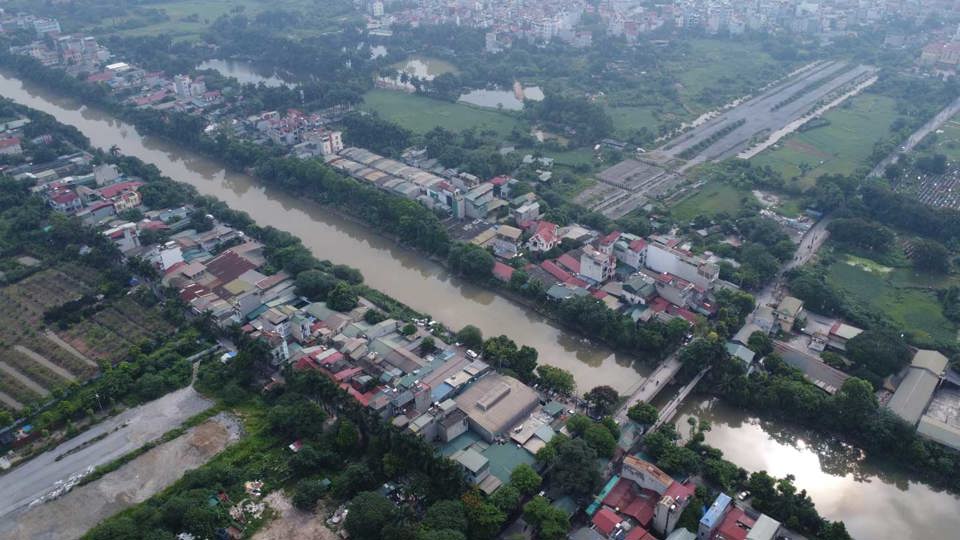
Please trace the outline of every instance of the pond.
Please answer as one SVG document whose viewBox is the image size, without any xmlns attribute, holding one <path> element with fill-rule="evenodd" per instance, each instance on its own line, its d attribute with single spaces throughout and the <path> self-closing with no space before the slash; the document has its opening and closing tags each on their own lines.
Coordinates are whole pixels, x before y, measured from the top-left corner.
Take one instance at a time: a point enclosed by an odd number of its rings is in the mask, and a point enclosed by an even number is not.
<svg viewBox="0 0 960 540">
<path fill-rule="evenodd" d="M 459 101 L 483 107 L 494 108 L 515 111 L 523 110 L 523 99 L 527 99 L 535 101 L 539 101 L 543 99 L 543 91 L 538 87 L 520 87 L 518 84 L 513 91 L 497 89 L 477 89 L 473 90 L 460 96 Z"/>
<path fill-rule="evenodd" d="M 211 69 L 217 71 L 222 75 L 235 78 L 242 84 L 258 84 L 262 82 L 268 87 L 295 86 L 295 84 L 286 81 L 273 72 L 259 68 L 249 62 L 241 60 L 220 59 L 206 60 L 195 68 L 201 70 Z"/>
<path fill-rule="evenodd" d="M 436 76 L 447 73 L 456 73 L 458 70 L 454 65 L 446 61 L 434 58 L 423 56 L 413 56 L 404 61 L 391 65 L 392 68 L 423 80 L 432 81 Z"/>
</svg>

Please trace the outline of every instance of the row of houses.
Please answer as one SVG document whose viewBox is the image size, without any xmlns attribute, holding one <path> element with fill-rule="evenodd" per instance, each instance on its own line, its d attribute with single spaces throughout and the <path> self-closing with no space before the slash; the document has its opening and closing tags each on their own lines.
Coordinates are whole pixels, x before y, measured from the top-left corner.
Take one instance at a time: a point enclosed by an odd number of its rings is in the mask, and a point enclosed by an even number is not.
<svg viewBox="0 0 960 540">
<path fill-rule="evenodd" d="M 508 259 L 524 251 L 542 256 L 554 253 L 563 246 L 577 246 L 537 264 L 528 264 L 523 269 L 530 278 L 541 282 L 547 295 L 554 300 L 562 300 L 575 296 L 593 295 L 615 310 L 629 314 L 636 322 L 646 322 L 653 318 L 670 319 L 679 316 L 693 323 L 698 315 L 709 316 L 715 311 L 712 293 L 717 287 L 737 288 L 719 279 L 719 258 L 709 254 L 703 257 L 691 253 L 681 239 L 672 236 L 652 235 L 646 238 L 617 231 L 604 235 L 578 225 L 561 227 L 549 221 L 535 219 L 526 222 L 523 234 L 513 227 L 501 225 L 492 228 L 492 233 L 475 237 L 473 241 L 479 245 L 490 246 L 498 257 Z M 509 281 L 514 270 L 507 261 L 496 264 L 493 272 L 498 278 Z M 520 208 L 536 207 L 537 202 Z"/>
<path fill-rule="evenodd" d="M 654 465 L 637 457 L 629 455 L 624 458 L 621 473 L 613 476 L 586 511 L 591 518 L 590 525 L 574 531 L 568 536 L 572 540 L 653 540 L 660 537 L 669 540 L 773 540 L 780 537 L 783 528 L 779 522 L 746 506 L 737 505 L 727 494 L 720 493 L 712 504 L 705 509 L 695 532 L 677 527 L 680 517 L 693 498 L 696 486 L 690 481 L 680 481 L 670 476 Z"/>
<path fill-rule="evenodd" d="M 291 147 L 295 157 L 303 158 L 321 156 L 331 156 L 343 150 L 342 132 L 325 128 L 328 121 L 327 116 L 319 113 L 307 114 L 295 109 L 289 109 L 283 114 L 277 111 L 269 111 L 247 117 L 243 123 L 249 134 L 272 142 L 276 144 Z"/>
</svg>

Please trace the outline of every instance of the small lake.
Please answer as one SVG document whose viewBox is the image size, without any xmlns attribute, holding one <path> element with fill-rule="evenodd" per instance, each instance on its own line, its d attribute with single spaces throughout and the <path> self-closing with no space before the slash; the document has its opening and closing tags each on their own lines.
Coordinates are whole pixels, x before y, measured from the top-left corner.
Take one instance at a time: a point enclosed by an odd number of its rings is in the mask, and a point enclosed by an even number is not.
<svg viewBox="0 0 960 540">
<path fill-rule="evenodd" d="M 515 111 L 523 110 L 523 101 L 519 99 L 515 91 L 494 89 L 476 89 L 460 96 L 459 101 L 478 106 Z M 541 101 L 544 96 L 542 90 L 538 87 L 522 88 L 523 98 L 535 101 Z"/>
<path fill-rule="evenodd" d="M 842 520 L 853 538 L 866 540 L 933 539 L 960 538 L 960 497 L 935 488 L 892 467 L 861 459 L 859 450 L 844 445 L 832 438 L 782 423 L 759 418 L 714 398 L 692 395 L 681 407 L 675 426 L 684 438 L 689 437 L 690 429 L 686 419 L 693 417 L 710 421 L 711 429 L 705 435 L 706 443 L 723 451 L 725 458 L 750 472 L 765 470 L 776 478 L 794 474 L 797 488 L 807 491 L 821 515 L 830 520 Z"/>
<path fill-rule="evenodd" d="M 292 86 L 297 86 L 294 84 L 284 80 L 274 72 L 262 69 L 247 61 L 240 60 L 220 59 L 206 60 L 195 68 L 199 70 L 211 69 L 216 71 L 225 76 L 236 78 L 242 84 L 258 84 L 262 83 L 269 87 Z"/>
<path fill-rule="evenodd" d="M 415 76 L 420 79 L 429 81 L 434 79 L 436 76 L 447 73 L 456 73 L 458 70 L 454 65 L 446 61 L 434 58 L 423 56 L 413 56 L 406 60 L 392 65 L 391 67 L 401 72 L 404 72 L 411 76 Z M 387 50 L 384 49 L 384 55 Z"/>
</svg>

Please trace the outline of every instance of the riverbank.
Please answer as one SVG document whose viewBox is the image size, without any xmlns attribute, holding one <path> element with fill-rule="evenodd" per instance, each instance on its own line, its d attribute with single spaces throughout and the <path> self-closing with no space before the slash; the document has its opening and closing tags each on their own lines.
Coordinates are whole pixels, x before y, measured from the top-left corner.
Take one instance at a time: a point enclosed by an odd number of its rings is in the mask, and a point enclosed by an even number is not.
<svg viewBox="0 0 960 540">
<path fill-rule="evenodd" d="M 606 384 L 625 394 L 643 380 L 646 370 L 631 358 L 592 343 L 585 343 L 538 314 L 484 288 L 449 274 L 441 265 L 391 241 L 352 220 L 347 220 L 314 202 L 292 196 L 276 188 L 261 185 L 249 176 L 226 170 L 222 164 L 155 136 L 142 136 L 135 127 L 99 109 L 82 105 L 73 99 L 37 86 L 31 86 L 5 72 L 0 72 L 0 93 L 23 104 L 56 116 L 60 121 L 78 128 L 88 136 L 94 145 L 106 149 L 115 146 L 123 153 L 156 165 L 163 174 L 194 186 L 201 194 L 215 197 L 234 209 L 246 212 L 258 223 L 273 226 L 296 235 L 319 259 L 328 259 L 362 269 L 368 285 L 384 292 L 420 312 L 427 312 L 453 329 L 472 324 L 480 328 L 486 336 L 506 335 L 521 337 L 520 341 L 539 350 L 541 361 L 567 370 L 574 374 L 580 389 Z"/>
</svg>

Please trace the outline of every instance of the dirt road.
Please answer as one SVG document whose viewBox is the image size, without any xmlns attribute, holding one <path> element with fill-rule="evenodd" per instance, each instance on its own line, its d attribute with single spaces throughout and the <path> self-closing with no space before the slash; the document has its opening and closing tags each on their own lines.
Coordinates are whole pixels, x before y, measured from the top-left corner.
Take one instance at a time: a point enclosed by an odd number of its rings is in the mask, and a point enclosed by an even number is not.
<svg viewBox="0 0 960 540">
<path fill-rule="evenodd" d="M 120 511 L 149 498 L 182 477 L 184 473 L 205 463 L 240 436 L 240 426 L 237 419 L 222 412 L 178 438 L 151 450 L 115 471 L 92 483 L 75 489 L 62 497 L 4 517 L 0 524 L 0 537 L 9 540 L 71 540 L 79 537 L 102 520 Z"/>
<path fill-rule="evenodd" d="M 280 515 L 253 536 L 253 540 L 287 540 L 297 538 L 316 540 L 337 540 L 338 536 L 324 524 L 324 513 L 311 513 L 301 511 L 292 506 L 290 499 L 281 492 L 277 491 L 267 495 L 265 501 Z"/>
</svg>

